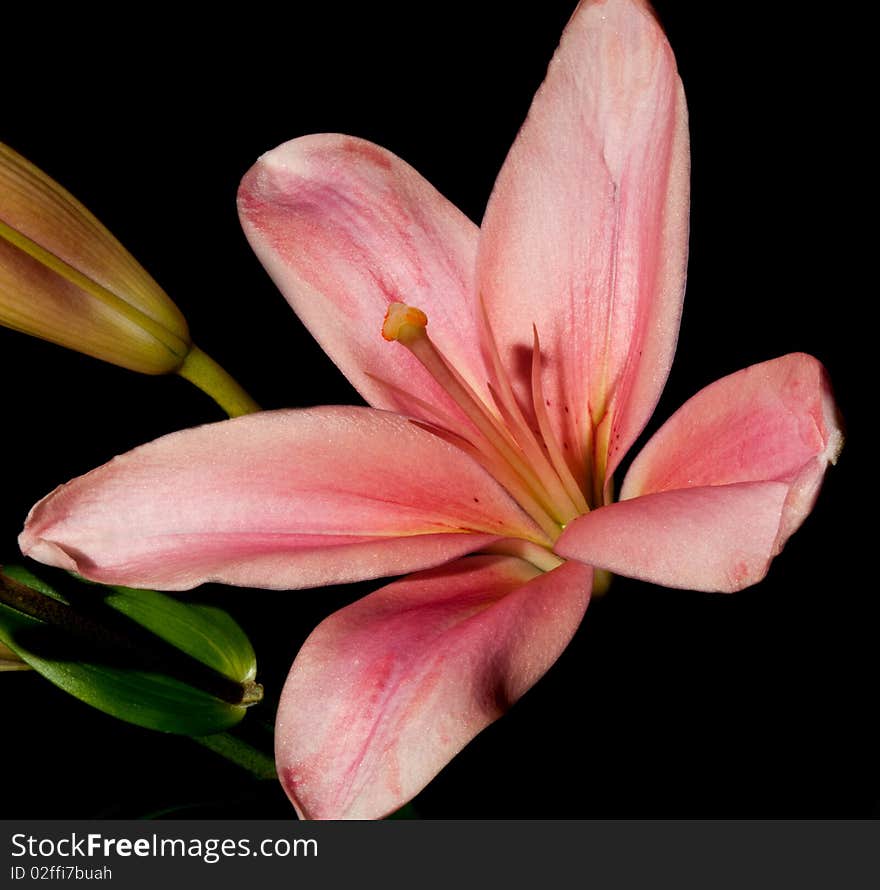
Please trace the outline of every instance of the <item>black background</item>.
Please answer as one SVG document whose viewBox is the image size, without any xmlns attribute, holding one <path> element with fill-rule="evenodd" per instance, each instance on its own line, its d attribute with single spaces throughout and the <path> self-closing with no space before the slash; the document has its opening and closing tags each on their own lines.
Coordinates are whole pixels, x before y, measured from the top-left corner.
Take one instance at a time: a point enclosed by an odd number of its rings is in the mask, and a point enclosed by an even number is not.
<svg viewBox="0 0 880 890">
<path fill-rule="evenodd" d="M 818 356 L 830 370 L 850 435 L 839 465 L 831 471 L 817 508 L 760 585 L 730 597 L 669 590 L 617 578 L 608 596 L 592 604 L 576 639 L 549 674 L 503 719 L 483 733 L 415 801 L 425 818 L 868 816 L 880 812 L 872 710 L 876 709 L 876 583 L 863 577 L 867 539 L 854 507 L 875 498 L 861 411 L 866 392 L 856 340 L 864 297 L 851 275 L 856 241 L 848 223 L 859 162 L 851 150 L 848 46 L 842 23 L 793 16 L 786 4 L 706 4 L 668 1 L 656 5 L 677 56 L 691 108 L 693 171 L 691 258 L 681 340 L 669 384 L 648 433 L 698 388 L 745 365 L 799 349 Z M 152 273 L 187 315 L 195 342 L 221 362 L 266 408 L 360 401 L 300 325 L 246 246 L 234 212 L 237 182 L 260 153 L 287 139 L 310 132 L 343 131 L 381 143 L 410 162 L 476 221 L 571 9 L 570 1 L 537 4 L 477 3 L 416 7 L 351 4 L 246 5 L 196 21 L 150 7 L 124 21 L 83 15 L 12 22 L 5 35 L 0 138 L 37 163 L 86 203 Z M 276 785 L 253 786 L 240 772 L 187 741 L 123 725 L 66 697 L 32 674 L 1 674 L 0 762 L 2 817 L 134 817 L 186 804 L 178 815 L 275 818 L 294 815 Z M 207 398 L 178 378 L 145 378 L 2 329 L 3 461 L 0 562 L 18 559 L 14 541 L 29 505 L 57 484 L 161 433 L 223 417 Z M 284 593 L 205 589 L 198 594 L 224 603 L 253 636 L 268 696 L 276 695 L 297 648 L 320 618 L 376 585 Z"/>
</svg>

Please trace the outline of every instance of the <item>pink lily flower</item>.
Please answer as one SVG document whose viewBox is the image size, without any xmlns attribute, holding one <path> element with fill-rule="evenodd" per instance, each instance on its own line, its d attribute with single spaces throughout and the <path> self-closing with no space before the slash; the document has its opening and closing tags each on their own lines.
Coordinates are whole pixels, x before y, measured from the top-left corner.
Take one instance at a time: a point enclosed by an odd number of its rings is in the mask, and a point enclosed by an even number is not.
<svg viewBox="0 0 880 890">
<path fill-rule="evenodd" d="M 639 0 L 580 3 L 496 183 L 480 230 L 400 159 L 371 143 L 340 135 L 303 136 L 264 155 L 244 178 L 238 198 L 243 227 L 255 251 L 298 315 L 370 405 L 261 413 L 165 436 L 62 486 L 33 508 L 19 543 L 26 554 L 98 581 L 180 590 L 211 581 L 284 590 L 407 574 L 327 618 L 307 640 L 293 664 L 277 713 L 276 752 L 279 777 L 301 817 L 376 819 L 407 802 L 465 745 L 535 683 L 562 653 L 584 616 L 598 570 L 702 591 L 735 591 L 757 582 L 812 508 L 827 465 L 835 460 L 842 441 L 826 373 L 810 355 L 787 355 L 725 377 L 695 395 L 657 432 L 631 464 L 615 503 L 611 477 L 653 413 L 673 359 L 682 302 L 687 248 L 689 159 L 685 100 L 670 47 L 647 5 Z"/>
</svg>

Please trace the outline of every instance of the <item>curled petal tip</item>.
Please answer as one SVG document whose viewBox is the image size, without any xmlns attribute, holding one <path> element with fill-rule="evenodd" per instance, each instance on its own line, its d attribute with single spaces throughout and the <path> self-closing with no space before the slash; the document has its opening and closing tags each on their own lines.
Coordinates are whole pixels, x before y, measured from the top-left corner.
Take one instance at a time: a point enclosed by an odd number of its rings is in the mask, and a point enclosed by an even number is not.
<svg viewBox="0 0 880 890">
<path fill-rule="evenodd" d="M 71 572 L 82 573 L 76 561 L 60 546 L 36 536 L 33 532 L 27 530 L 19 536 L 19 546 L 23 555 L 41 563 L 66 570 Z"/>
</svg>

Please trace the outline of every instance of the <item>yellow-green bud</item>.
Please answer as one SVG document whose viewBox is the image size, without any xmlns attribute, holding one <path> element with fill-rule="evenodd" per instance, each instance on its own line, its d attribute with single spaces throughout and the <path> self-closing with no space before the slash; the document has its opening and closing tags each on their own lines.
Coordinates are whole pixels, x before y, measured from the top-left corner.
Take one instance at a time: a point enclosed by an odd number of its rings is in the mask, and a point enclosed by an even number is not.
<svg viewBox="0 0 880 890">
<path fill-rule="evenodd" d="M 136 371 L 155 375 L 177 371 L 190 351 L 191 343 L 186 321 L 170 298 L 100 222 L 78 200 L 27 160 L 0 142 L 0 324 Z"/>
</svg>

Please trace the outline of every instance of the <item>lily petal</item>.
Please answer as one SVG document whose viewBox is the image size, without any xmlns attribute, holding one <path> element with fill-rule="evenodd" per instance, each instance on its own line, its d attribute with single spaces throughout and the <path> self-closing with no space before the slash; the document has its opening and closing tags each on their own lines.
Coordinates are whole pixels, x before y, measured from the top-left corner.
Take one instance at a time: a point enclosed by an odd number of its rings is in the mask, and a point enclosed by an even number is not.
<svg viewBox="0 0 880 890">
<path fill-rule="evenodd" d="M 569 525 L 554 546 L 556 554 L 621 575 L 671 587 L 705 591 L 732 592 L 755 583 L 763 578 L 772 559 L 778 551 L 777 545 L 788 486 L 778 481 L 701 487 L 657 493 L 611 504 L 580 517 Z"/>
<path fill-rule="evenodd" d="M 386 150 L 366 141 L 342 135 L 322 134 L 294 139 L 263 155 L 242 180 L 238 198 L 241 223 L 255 252 L 292 307 L 330 357 L 370 404 L 435 423 L 437 416 L 425 411 L 424 402 L 439 407 L 443 414 L 463 417 L 456 404 L 407 350 L 385 341 L 380 333 L 389 303 L 398 302 L 414 305 L 426 313 L 432 340 L 473 387 L 485 395 L 488 377 L 476 335 L 472 290 L 478 228 L 406 163 Z"/>
<path fill-rule="evenodd" d="M 631 467 L 621 491 L 622 501 L 574 520 L 555 544 L 556 553 L 622 574 L 674 587 L 726 591 L 738 590 L 763 578 L 773 558 L 812 509 L 828 464 L 835 461 L 843 441 L 827 376 L 820 363 L 809 355 L 794 354 L 749 367 L 716 382 L 696 394 L 653 436 Z"/>
<path fill-rule="evenodd" d="M 121 456 L 56 490 L 33 508 L 18 542 L 26 555 L 98 581 L 173 590 L 190 588 L 208 581 L 269 588 L 298 588 L 393 575 L 438 565 L 506 535 L 541 539 L 541 533 L 498 484 L 462 451 L 396 415 L 365 408 L 326 407 L 299 411 L 266 412 L 168 435 Z"/>
<path fill-rule="evenodd" d="M 572 18 L 497 181 L 483 223 L 478 262 L 479 286 L 503 364 L 516 372 L 515 390 L 524 406 L 529 404 L 528 372 L 535 324 L 541 343 L 543 391 L 554 428 L 576 476 L 583 479 L 597 454 L 602 486 L 651 415 L 668 374 L 678 334 L 687 254 L 689 161 L 686 105 L 672 52 L 648 5 L 638 0 L 582 1 Z"/>
<path fill-rule="evenodd" d="M 589 602 L 592 574 L 588 567 L 569 562 L 545 575 L 525 561 L 510 557 L 476 556 L 395 582 L 330 616 L 312 633 L 297 656 L 281 698 L 276 729 L 276 759 L 280 780 L 301 816 L 315 819 L 384 817 L 415 795 L 468 741 L 499 716 L 547 671 L 571 639 Z"/>
<path fill-rule="evenodd" d="M 773 480 L 786 482 L 792 488 L 787 508 L 793 515 L 785 522 L 790 534 L 810 511 L 828 463 L 834 463 L 844 442 L 828 377 L 824 368 L 814 357 L 798 352 L 746 368 L 712 383 L 687 401 L 655 434 L 632 463 L 621 490 L 622 500 L 646 493 L 697 486 Z"/>
</svg>

